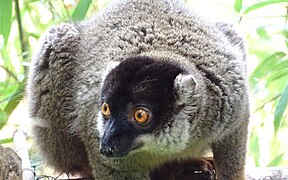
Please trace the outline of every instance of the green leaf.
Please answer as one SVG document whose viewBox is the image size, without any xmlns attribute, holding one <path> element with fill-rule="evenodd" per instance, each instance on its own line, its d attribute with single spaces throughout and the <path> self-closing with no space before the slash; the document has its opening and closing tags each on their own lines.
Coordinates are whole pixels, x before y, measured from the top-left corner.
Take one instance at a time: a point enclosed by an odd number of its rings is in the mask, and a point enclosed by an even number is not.
<svg viewBox="0 0 288 180">
<path fill-rule="evenodd" d="M 273 70 L 279 71 L 280 70 L 288 68 L 288 59 L 287 59 L 280 61 L 274 68 L 273 66 Z"/>
<path fill-rule="evenodd" d="M 4 110 L 9 116 L 17 106 L 22 98 L 23 96 L 24 89 L 22 87 L 22 86 L 18 88 L 18 89 L 13 95 L 6 106 Z"/>
<path fill-rule="evenodd" d="M 12 0 L 0 0 L 0 23 L 1 21 L 0 28 L 0 33 L 3 35 L 4 41 L 5 46 L 7 44 L 10 32 L 11 25 L 12 21 Z"/>
<path fill-rule="evenodd" d="M 279 166 L 281 161 L 282 161 L 283 157 L 285 154 L 286 153 L 283 153 L 281 154 L 276 157 L 266 166 L 271 167 Z"/>
<path fill-rule="evenodd" d="M 38 2 L 40 0 L 31 0 L 24 2 L 28 4 L 29 3 Z"/>
<path fill-rule="evenodd" d="M 242 7 L 242 0 L 235 0 L 234 5 L 234 7 L 235 11 L 239 13 L 241 11 Z"/>
<path fill-rule="evenodd" d="M 274 116 L 274 130 L 275 134 L 276 134 L 278 130 L 281 125 L 282 121 L 282 117 L 287 107 L 288 101 L 288 84 L 287 84 L 282 94 L 276 107 L 275 113 Z"/>
<path fill-rule="evenodd" d="M 261 2 L 250 6 L 245 9 L 244 14 L 246 14 L 250 12 L 258 9 L 268 5 L 278 3 L 287 2 L 287 0 L 270 0 L 262 2 Z"/>
<path fill-rule="evenodd" d="M 8 116 L 6 112 L 2 109 L 0 109 L 0 124 L 6 124 L 7 120 L 8 120 Z"/>
<path fill-rule="evenodd" d="M 270 36 L 268 34 L 266 30 L 266 27 L 258 27 L 260 28 L 256 28 L 258 29 L 256 30 L 258 35 L 262 38 L 265 39 L 270 40 Z"/>
<path fill-rule="evenodd" d="M 267 78 L 267 82 L 266 85 L 270 84 L 272 82 L 281 78 L 286 77 L 288 76 L 288 59 L 287 59 L 283 61 L 281 61 L 276 65 L 272 67 L 271 67 L 270 71 L 267 75 L 266 80 Z"/>
<path fill-rule="evenodd" d="M 0 144 L 9 143 L 13 142 L 13 138 L 4 138 L 6 139 L 1 139 L 0 142 Z"/>
<path fill-rule="evenodd" d="M 18 88 L 16 92 L 11 96 L 7 104 L 4 109 L 4 110 L 8 117 L 9 117 L 14 110 L 18 105 L 23 96 L 24 89 L 24 85 L 22 83 Z M 1 130 L 2 126 L 3 128 L 6 123 L 0 123 L 0 128 Z"/>
<path fill-rule="evenodd" d="M 251 134 L 250 139 L 250 148 L 252 153 L 254 157 L 255 165 L 258 166 L 260 165 L 259 161 L 260 157 L 260 151 L 259 138 L 258 136 L 255 132 Z"/>
<path fill-rule="evenodd" d="M 87 12 L 92 1 L 93 0 L 80 0 L 80 1 L 76 7 L 72 15 L 72 19 L 75 20 L 83 20 Z"/>
<path fill-rule="evenodd" d="M 262 61 L 257 67 L 254 71 L 251 76 L 251 78 L 261 78 L 270 71 L 271 68 L 277 65 L 277 60 L 281 59 L 287 55 L 283 52 L 277 52 L 275 53 Z"/>
<path fill-rule="evenodd" d="M 281 78 L 287 77 L 286 78 L 287 80 L 288 72 L 288 68 L 285 69 L 282 69 L 274 72 L 273 74 L 269 75 L 267 79 L 266 86 L 269 86 L 272 82 L 280 79 Z"/>
<path fill-rule="evenodd" d="M 17 92 L 18 86 L 19 88 L 19 83 L 11 83 L 7 80 L 8 81 L 4 81 L 8 84 L 1 84 L 5 86 L 1 87 L 1 89 L 4 88 L 2 89 L 4 90 L 0 91 L 1 93 L 0 97 L 1 97 L 3 93 L 4 96 L 8 96 L 9 94 L 13 94 L 16 90 Z M 0 100 L 0 104 L 2 102 L 1 98 Z"/>
<path fill-rule="evenodd" d="M 288 48 L 288 28 L 284 29 L 283 29 L 282 35 L 283 34 L 285 38 L 285 43 L 287 48 Z M 286 16 L 286 22 L 288 19 L 288 13 Z"/>
</svg>

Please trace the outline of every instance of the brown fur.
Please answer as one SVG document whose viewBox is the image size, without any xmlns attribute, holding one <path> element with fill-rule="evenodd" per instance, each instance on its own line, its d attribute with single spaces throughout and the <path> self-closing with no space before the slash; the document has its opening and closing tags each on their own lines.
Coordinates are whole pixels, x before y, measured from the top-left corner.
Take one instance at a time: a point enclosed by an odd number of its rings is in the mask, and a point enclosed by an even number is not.
<svg viewBox="0 0 288 180">
<path fill-rule="evenodd" d="M 41 45 L 31 62 L 27 91 L 31 116 L 35 122 L 34 131 L 36 142 L 47 162 L 58 171 L 75 174 L 90 175 L 92 172 L 95 179 L 107 180 L 114 179 L 149 179 L 149 171 L 168 162 L 203 157 L 205 150 L 212 149 L 215 160 L 215 165 L 218 178 L 222 180 L 243 179 L 246 150 L 247 130 L 249 115 L 245 61 L 245 51 L 242 39 L 233 26 L 222 23 L 214 23 L 206 21 L 175 0 L 122 0 L 116 2 L 96 15 L 93 19 L 78 23 L 64 23 L 48 30 L 41 40 Z M 128 58 L 136 56 L 147 56 L 157 61 L 171 61 L 179 65 L 189 74 L 193 75 L 196 82 L 189 81 L 185 82 L 179 81 L 176 87 L 179 97 L 177 103 L 183 106 L 183 110 L 171 118 L 177 117 L 172 126 L 165 127 L 168 133 L 155 140 L 156 135 L 152 133 L 138 138 L 148 142 L 153 146 L 153 142 L 159 143 L 159 149 L 145 149 L 132 153 L 122 159 L 108 159 L 100 155 L 100 133 L 97 129 L 99 122 L 100 97 L 102 78 L 108 63 L 112 61 L 123 61 Z M 184 150 L 177 149 L 178 145 Z M 170 149 L 176 148 L 175 153 Z"/>
</svg>

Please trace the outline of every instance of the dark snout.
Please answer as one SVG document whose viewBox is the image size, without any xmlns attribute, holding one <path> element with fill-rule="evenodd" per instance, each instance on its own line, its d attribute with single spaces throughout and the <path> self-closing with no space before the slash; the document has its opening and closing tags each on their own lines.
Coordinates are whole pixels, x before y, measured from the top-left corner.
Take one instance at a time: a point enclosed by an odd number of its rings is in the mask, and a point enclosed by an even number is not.
<svg viewBox="0 0 288 180">
<path fill-rule="evenodd" d="M 126 147 L 112 143 L 108 144 L 109 143 L 101 143 L 100 153 L 105 156 L 108 157 L 123 157 L 129 154 L 130 150 L 130 148 L 126 148 L 129 146 Z"/>
<path fill-rule="evenodd" d="M 112 120 L 108 122 L 107 123 L 103 136 L 101 139 L 100 153 L 105 156 L 108 157 L 123 157 L 129 154 L 129 153 L 133 148 L 133 142 L 135 138 L 135 133 L 133 133 L 133 127 L 129 127 L 129 124 L 122 123 L 120 122 L 116 122 L 116 120 Z"/>
</svg>

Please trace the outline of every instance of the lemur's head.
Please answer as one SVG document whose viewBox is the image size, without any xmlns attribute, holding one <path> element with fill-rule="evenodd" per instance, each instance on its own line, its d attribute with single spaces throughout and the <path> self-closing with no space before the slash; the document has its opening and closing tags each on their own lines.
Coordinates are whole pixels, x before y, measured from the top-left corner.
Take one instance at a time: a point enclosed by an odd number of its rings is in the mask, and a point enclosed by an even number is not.
<svg viewBox="0 0 288 180">
<path fill-rule="evenodd" d="M 192 75 L 187 73 L 179 66 L 169 61 L 157 61 L 151 58 L 144 56 L 129 58 L 114 66 L 107 69 L 111 69 L 103 81 L 101 96 L 101 109 L 99 115 L 97 127 L 101 137 L 101 153 L 107 157 L 122 157 L 127 155 L 132 151 L 140 149 L 159 152 L 179 152 L 185 148 L 189 137 L 189 129 L 190 125 L 188 121 L 189 117 L 193 111 L 193 106 L 191 102 L 196 86 L 196 82 Z"/>
</svg>

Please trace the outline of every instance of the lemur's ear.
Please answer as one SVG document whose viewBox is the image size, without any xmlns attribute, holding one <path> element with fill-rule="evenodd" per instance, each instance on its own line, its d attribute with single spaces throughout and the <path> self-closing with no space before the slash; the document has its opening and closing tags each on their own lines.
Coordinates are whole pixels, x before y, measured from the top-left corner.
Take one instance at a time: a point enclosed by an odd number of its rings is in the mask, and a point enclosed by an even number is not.
<svg viewBox="0 0 288 180">
<path fill-rule="evenodd" d="M 176 100 L 178 105 L 184 105 L 191 100 L 192 96 L 196 94 L 197 86 L 197 81 L 193 75 L 191 74 L 180 74 L 175 78 L 174 82 L 174 86 L 176 94 Z"/>
<path fill-rule="evenodd" d="M 218 22 L 217 21 L 216 26 L 228 39 L 232 45 L 233 46 L 238 46 L 243 53 L 247 52 L 246 51 L 245 49 L 246 49 L 244 44 L 243 35 L 242 35 L 236 30 L 238 29 L 235 25 L 227 23 L 222 22 Z"/>
<path fill-rule="evenodd" d="M 106 69 L 103 74 L 102 77 L 102 81 L 104 81 L 107 75 L 121 63 L 118 61 L 111 61 L 107 64 Z"/>
</svg>

